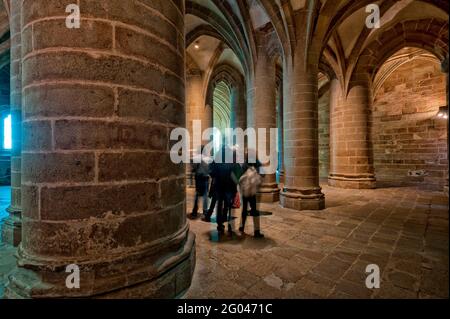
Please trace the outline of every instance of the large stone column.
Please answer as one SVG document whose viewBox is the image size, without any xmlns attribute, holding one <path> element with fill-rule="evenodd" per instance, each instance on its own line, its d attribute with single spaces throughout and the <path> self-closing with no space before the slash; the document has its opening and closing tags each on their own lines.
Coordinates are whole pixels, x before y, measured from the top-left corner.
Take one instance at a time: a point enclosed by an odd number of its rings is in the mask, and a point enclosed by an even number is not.
<svg viewBox="0 0 450 319">
<path fill-rule="evenodd" d="M 239 128 L 246 129 L 246 104 L 244 91 L 244 87 L 239 87 L 233 86 L 231 90 L 231 123 L 232 128 Z"/>
<path fill-rule="evenodd" d="M 376 187 L 376 182 L 374 174 L 372 149 L 370 143 L 370 104 L 372 100 L 371 87 L 368 80 L 353 81 L 350 85 L 349 94 L 345 96 L 337 79 L 331 80 L 330 111 L 330 165 L 329 184 L 336 187 L 358 189 L 370 189 Z"/>
<path fill-rule="evenodd" d="M 275 63 L 272 58 L 268 56 L 266 48 L 263 34 L 260 34 L 259 39 L 258 52 L 255 70 L 254 82 L 252 96 L 253 96 L 251 112 L 254 126 L 249 125 L 257 131 L 261 128 L 266 129 L 266 152 L 268 156 L 270 152 L 276 152 L 276 149 L 270 150 L 270 129 L 275 128 L 277 123 L 276 118 L 276 84 Z M 271 203 L 279 200 L 279 191 L 276 179 L 276 171 L 272 174 L 268 174 L 264 175 L 264 179 L 258 195 L 259 201 Z M 265 165 L 269 165 L 269 163 L 262 163 Z"/>
<path fill-rule="evenodd" d="M 281 196 L 280 202 L 283 207 L 298 210 L 319 210 L 325 208 L 325 197 L 319 184 L 319 149 L 318 126 L 318 56 L 312 62 L 305 56 L 304 43 L 306 43 L 306 31 L 299 24 L 297 44 L 292 64 L 286 61 L 284 86 L 286 93 L 284 107 L 284 149 L 285 183 Z"/>
<path fill-rule="evenodd" d="M 278 148 L 279 156 L 279 179 L 280 187 L 285 184 L 284 183 L 284 179 L 285 175 L 284 170 L 284 150 L 283 152 L 284 146 L 284 120 L 283 116 L 284 112 L 283 103 L 284 105 L 283 98 L 283 87 L 282 80 L 281 82 L 278 86 L 278 97 L 277 95 L 278 101 L 277 100 L 278 107 L 278 111 L 277 113 L 278 119 L 279 145 L 279 150 Z"/>
<path fill-rule="evenodd" d="M 213 116 L 211 107 L 205 105 L 205 100 L 203 92 L 203 86 L 204 82 L 201 70 L 189 70 L 186 75 L 186 105 L 187 119 L 186 124 L 191 137 L 191 143 L 190 147 L 192 150 L 199 151 L 201 146 L 209 142 L 210 141 L 202 141 L 202 143 L 196 143 L 194 139 L 194 132 L 193 125 L 194 121 L 201 121 L 201 130 L 200 134 L 206 129 L 212 127 Z M 191 165 L 186 165 L 187 181 L 189 186 L 194 187 L 193 179 L 191 175 Z"/>
<path fill-rule="evenodd" d="M 202 131 L 208 128 L 212 127 L 213 116 L 212 113 L 212 108 L 206 105 L 205 104 L 205 98 L 203 92 L 203 87 L 204 83 L 202 73 L 200 70 L 190 70 L 186 77 L 186 97 L 187 119 L 187 126 L 192 138 L 193 134 L 193 121 L 201 121 Z M 194 145 L 192 140 L 191 145 L 195 150 L 202 145 Z"/>
<path fill-rule="evenodd" d="M 81 297 L 132 298 L 155 297 L 167 298 L 177 296 L 189 287 L 195 263 L 194 235 L 190 233 L 186 217 L 184 165 L 172 164 L 169 155 L 169 135 L 172 128 L 185 126 L 184 49 L 184 1 L 131 1 L 113 0 L 106 1 L 80 0 L 82 16 L 81 29 L 66 29 L 64 15 L 68 1 L 24 0 L 23 5 L 23 127 L 22 178 L 23 238 L 18 250 L 18 267 L 10 276 L 5 295 L 10 298 Z M 66 287 L 67 265 L 76 264 L 80 271 L 80 289 Z"/>
<path fill-rule="evenodd" d="M 10 106 L 12 122 L 12 139 L 11 162 L 11 203 L 7 210 L 9 214 L 8 218 L 4 222 L 1 235 L 3 242 L 15 246 L 19 245 L 21 238 L 21 230 L 22 226 L 21 215 L 22 211 L 21 204 L 21 162 L 22 138 L 21 134 L 22 114 L 22 69 L 21 60 L 22 56 L 21 45 L 21 16 L 20 5 L 23 0 L 16 0 L 10 2 L 10 10 L 11 58 L 11 81 Z"/>
<path fill-rule="evenodd" d="M 448 111 L 449 91 L 449 58 L 447 55 L 446 58 L 442 61 L 441 66 L 441 71 L 445 73 L 446 77 L 446 93 L 447 109 Z M 447 170 L 446 182 L 444 186 L 444 192 L 448 197 L 449 193 L 449 177 L 448 172 Z M 448 132 L 449 124 L 448 126 L 449 121 L 447 117 L 447 162 L 449 158 L 449 148 L 448 150 L 449 142 L 449 136 Z"/>
<path fill-rule="evenodd" d="M 231 105 L 231 127 L 235 129 L 240 128 L 244 130 L 247 128 L 247 112 L 245 96 L 244 91 L 244 87 L 238 86 L 240 87 L 233 86 L 231 89 L 231 99 L 230 97 Z"/>
</svg>

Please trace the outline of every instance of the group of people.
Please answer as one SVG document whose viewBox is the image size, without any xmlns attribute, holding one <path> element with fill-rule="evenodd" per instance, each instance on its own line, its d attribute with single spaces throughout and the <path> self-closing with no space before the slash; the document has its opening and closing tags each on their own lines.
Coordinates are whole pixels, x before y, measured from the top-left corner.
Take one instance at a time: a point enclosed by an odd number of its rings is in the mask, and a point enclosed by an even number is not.
<svg viewBox="0 0 450 319">
<path fill-rule="evenodd" d="M 265 237 L 260 230 L 259 213 L 257 209 L 257 200 L 256 196 L 262 177 L 258 174 L 261 164 L 254 156 L 254 160 L 249 160 L 251 157 L 246 150 L 244 158 L 241 164 L 237 159 L 236 151 L 229 148 L 223 147 L 213 160 L 209 157 L 203 154 L 203 147 L 199 156 L 192 166 L 192 175 L 195 180 L 195 193 L 194 206 L 190 217 L 195 218 L 199 216 L 198 212 L 199 208 L 199 199 L 203 198 L 203 221 L 207 222 L 211 222 L 211 217 L 214 212 L 215 207 L 217 206 L 216 222 L 219 234 L 224 234 L 225 230 L 224 223 L 228 222 L 228 233 L 232 235 L 233 231 L 231 221 L 233 217 L 231 213 L 233 208 L 238 208 L 241 202 L 240 198 L 242 197 L 242 211 L 239 231 L 244 234 L 248 211 L 248 207 L 250 204 L 250 213 L 254 220 L 254 237 L 259 238 Z M 233 154 L 233 160 L 226 162 L 226 154 Z M 211 198 L 211 203 L 208 208 L 208 198 Z"/>
</svg>

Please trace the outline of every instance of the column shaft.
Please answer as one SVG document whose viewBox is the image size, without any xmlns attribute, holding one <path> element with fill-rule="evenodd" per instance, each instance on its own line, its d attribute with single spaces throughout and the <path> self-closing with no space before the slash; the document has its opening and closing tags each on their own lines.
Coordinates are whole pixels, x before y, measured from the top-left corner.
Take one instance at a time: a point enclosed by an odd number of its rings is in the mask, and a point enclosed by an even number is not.
<svg viewBox="0 0 450 319">
<path fill-rule="evenodd" d="M 372 151 L 370 143 L 370 105 L 372 98 L 370 85 L 368 81 L 360 81 L 351 83 L 349 92 L 347 97 L 344 96 L 338 79 L 333 79 L 331 84 L 330 111 L 330 143 L 331 157 L 329 181 L 329 185 L 343 188 L 366 189 L 375 188 L 376 184 L 374 173 Z"/>
<path fill-rule="evenodd" d="M 102 1 L 80 0 L 82 16 L 80 29 L 66 29 L 66 0 L 47 1 L 25 0 L 23 4 L 23 121 L 22 180 L 23 238 L 18 250 L 18 266 L 10 276 L 5 296 L 9 298 L 101 297 L 108 298 L 171 298 L 183 293 L 190 285 L 195 262 L 195 239 L 186 220 L 185 185 L 184 165 L 170 161 L 170 131 L 185 124 L 184 1 L 128 1 L 116 0 Z M 73 269 L 68 265 L 75 265 L 79 269 L 80 289 L 70 289 L 66 282 Z"/>
<path fill-rule="evenodd" d="M 269 156 L 269 152 L 276 153 L 276 148 L 272 150 L 270 140 L 270 129 L 276 128 L 276 85 L 275 62 L 268 56 L 262 34 L 258 50 L 258 55 L 255 70 L 254 82 L 252 96 L 252 117 L 254 121 L 254 128 L 258 133 L 258 129 L 266 129 L 266 152 Z M 272 203 L 279 200 L 279 191 L 276 179 L 276 172 L 270 174 L 266 174 L 258 195 L 260 201 Z M 267 166 L 271 163 L 262 163 Z M 276 154 L 270 154 L 272 155 L 276 157 Z M 258 139 L 263 137 L 258 136 Z"/>
<path fill-rule="evenodd" d="M 287 65 L 286 71 L 289 84 L 289 97 L 285 99 L 284 110 L 284 148 L 285 182 L 280 201 L 283 207 L 299 210 L 319 210 L 325 208 L 325 197 L 319 184 L 319 149 L 318 126 L 318 63 L 305 63 L 302 45 L 302 40 L 300 37 L 292 66 Z"/>
<path fill-rule="evenodd" d="M 283 84 L 281 83 L 279 87 L 278 104 L 278 118 L 279 140 L 279 179 L 280 187 L 285 184 L 284 183 L 285 174 L 284 171 L 284 109 L 283 105 L 284 105 L 283 97 L 284 93 L 283 88 Z"/>
<path fill-rule="evenodd" d="M 11 45 L 11 80 L 10 107 L 11 113 L 12 135 L 11 166 L 11 204 L 7 209 L 9 216 L 4 222 L 2 230 L 2 241 L 11 245 L 18 246 L 21 240 L 21 230 L 22 226 L 21 215 L 22 211 L 21 202 L 21 164 L 22 138 L 21 134 L 22 116 L 22 69 L 21 60 L 22 56 L 21 35 L 21 14 L 20 7 L 22 0 L 18 1 L 11 1 L 10 23 Z"/>
<path fill-rule="evenodd" d="M 447 114 L 448 112 L 449 90 L 449 59 L 448 54 L 444 60 L 443 60 L 441 64 L 441 68 L 442 72 L 444 72 L 446 76 L 446 92 L 447 110 Z M 447 170 L 446 182 L 444 186 L 444 192 L 447 196 L 448 198 L 449 192 L 449 177 L 448 172 Z M 449 158 L 449 148 L 448 150 L 449 142 L 449 138 L 450 138 L 448 133 L 449 125 L 448 126 L 449 121 L 447 117 L 447 162 Z"/>
<path fill-rule="evenodd" d="M 198 152 L 203 144 L 209 143 L 209 141 L 203 141 L 200 143 L 194 141 L 194 132 L 193 125 L 194 121 L 201 121 L 201 135 L 204 130 L 213 126 L 212 121 L 213 121 L 212 108 L 208 106 L 205 106 L 205 99 L 203 93 L 203 77 L 200 70 L 190 70 L 186 77 L 186 114 L 187 112 L 186 121 L 186 126 L 190 134 L 191 140 L 190 149 Z M 186 170 L 187 182 L 189 187 L 194 187 L 191 171 L 192 170 L 191 165 L 186 165 Z"/>
</svg>

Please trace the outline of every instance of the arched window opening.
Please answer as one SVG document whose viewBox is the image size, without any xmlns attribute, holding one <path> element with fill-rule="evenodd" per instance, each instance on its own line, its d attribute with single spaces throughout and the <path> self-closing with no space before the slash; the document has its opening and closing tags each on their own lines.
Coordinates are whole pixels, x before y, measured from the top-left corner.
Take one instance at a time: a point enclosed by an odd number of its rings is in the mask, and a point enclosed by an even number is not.
<svg viewBox="0 0 450 319">
<path fill-rule="evenodd" d="M 221 146 L 228 143 L 228 142 L 225 136 L 225 130 L 231 127 L 231 91 L 228 85 L 224 81 L 220 81 L 215 87 L 213 95 L 213 124 L 217 131 L 214 135 L 214 147 L 215 151 L 219 150 Z"/>
<path fill-rule="evenodd" d="M 3 144 L 3 149 L 6 150 L 11 150 L 12 148 L 12 135 L 11 118 L 11 114 L 8 114 L 2 118 L 3 126 L 3 134 L 2 138 Z"/>
</svg>

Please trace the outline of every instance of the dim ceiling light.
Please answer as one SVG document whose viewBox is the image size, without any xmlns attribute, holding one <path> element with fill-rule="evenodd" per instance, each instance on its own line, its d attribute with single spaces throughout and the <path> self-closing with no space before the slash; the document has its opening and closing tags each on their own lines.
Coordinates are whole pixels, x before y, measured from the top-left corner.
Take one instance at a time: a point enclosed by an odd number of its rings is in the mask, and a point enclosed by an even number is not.
<svg viewBox="0 0 450 319">
<path fill-rule="evenodd" d="M 196 43 L 194 46 L 194 48 L 198 50 L 200 48 L 199 44 Z"/>
</svg>

